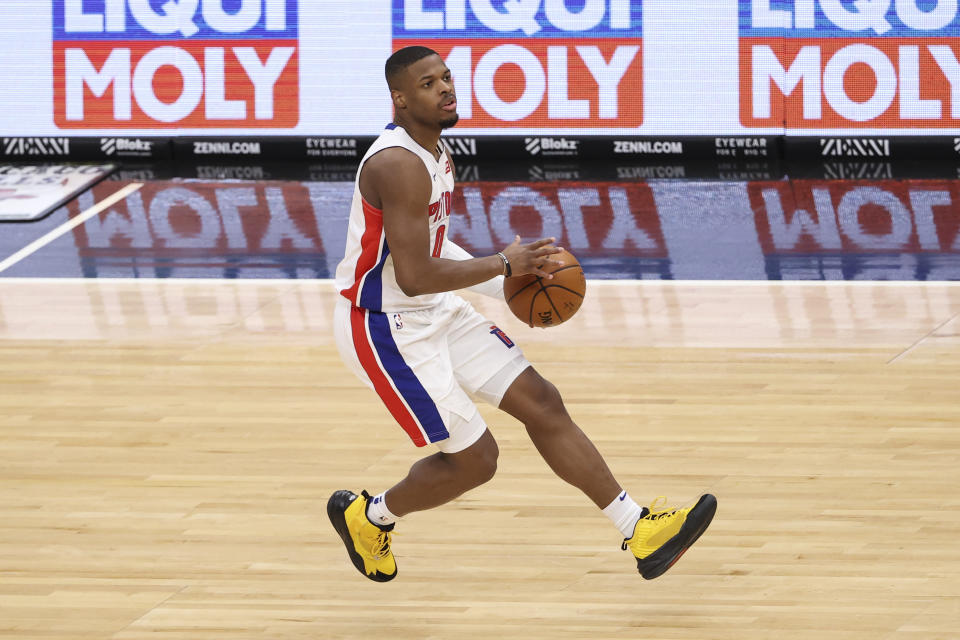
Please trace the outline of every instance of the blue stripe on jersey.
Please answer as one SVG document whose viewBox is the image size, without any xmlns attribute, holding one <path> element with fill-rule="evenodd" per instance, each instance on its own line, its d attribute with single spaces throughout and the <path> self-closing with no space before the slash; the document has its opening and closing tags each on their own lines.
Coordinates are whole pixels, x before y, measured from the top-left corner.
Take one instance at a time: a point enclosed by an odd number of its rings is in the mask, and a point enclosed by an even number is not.
<svg viewBox="0 0 960 640">
<path fill-rule="evenodd" d="M 397 125 L 393 123 L 389 123 L 385 128 L 388 130 L 392 130 L 396 128 L 397 126 Z"/>
<path fill-rule="evenodd" d="M 369 271 L 365 278 L 358 297 L 358 302 L 357 306 L 375 311 L 380 311 L 382 303 L 382 272 L 385 261 L 390 252 L 384 237 L 381 257 L 376 266 Z"/>
<path fill-rule="evenodd" d="M 368 311 L 367 318 L 370 336 L 384 370 L 393 382 L 395 386 L 423 427 L 431 443 L 448 438 L 449 434 L 434 402 L 403 358 L 392 336 L 389 320 L 386 314 L 380 312 Z"/>
</svg>

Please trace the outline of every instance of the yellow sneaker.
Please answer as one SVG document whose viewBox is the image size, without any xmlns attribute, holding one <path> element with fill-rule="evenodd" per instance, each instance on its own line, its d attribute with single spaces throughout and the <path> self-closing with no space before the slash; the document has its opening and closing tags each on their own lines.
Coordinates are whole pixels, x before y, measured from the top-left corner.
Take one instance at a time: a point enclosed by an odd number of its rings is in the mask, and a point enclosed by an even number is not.
<svg viewBox="0 0 960 640">
<path fill-rule="evenodd" d="M 633 536 L 623 542 L 622 549 L 631 551 L 636 558 L 638 570 L 644 579 L 653 579 L 667 571 L 703 533 L 713 519 L 717 506 L 716 498 L 710 494 L 704 494 L 694 507 L 684 509 L 672 508 L 656 510 L 661 497 L 655 500 L 648 511 L 636 523 Z"/>
<path fill-rule="evenodd" d="M 356 568 L 369 579 L 380 582 L 387 582 L 397 575 L 397 567 L 390 546 L 394 524 L 384 527 L 371 523 L 366 516 L 366 508 L 371 496 L 363 490 L 360 497 L 348 490 L 338 490 L 332 494 L 327 505 L 327 512 L 331 522 L 345 544 L 349 557 Z"/>
</svg>

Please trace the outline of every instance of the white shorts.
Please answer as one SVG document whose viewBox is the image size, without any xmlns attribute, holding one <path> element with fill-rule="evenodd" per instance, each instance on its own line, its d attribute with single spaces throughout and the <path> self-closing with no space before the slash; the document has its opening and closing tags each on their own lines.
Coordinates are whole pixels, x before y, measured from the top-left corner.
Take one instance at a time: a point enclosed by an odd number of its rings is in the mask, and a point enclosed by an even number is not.
<svg viewBox="0 0 960 640">
<path fill-rule="evenodd" d="M 442 303 L 428 309 L 396 313 L 375 312 L 353 306 L 344 298 L 338 299 L 334 320 L 335 339 L 343 361 L 365 384 L 376 391 L 389 411 L 417 446 L 435 443 L 442 452 L 451 453 L 463 450 L 478 440 L 487 428 L 470 394 L 497 407 L 508 388 L 529 364 L 518 346 L 497 327 L 478 313 L 468 302 L 456 295 L 448 295 Z"/>
</svg>

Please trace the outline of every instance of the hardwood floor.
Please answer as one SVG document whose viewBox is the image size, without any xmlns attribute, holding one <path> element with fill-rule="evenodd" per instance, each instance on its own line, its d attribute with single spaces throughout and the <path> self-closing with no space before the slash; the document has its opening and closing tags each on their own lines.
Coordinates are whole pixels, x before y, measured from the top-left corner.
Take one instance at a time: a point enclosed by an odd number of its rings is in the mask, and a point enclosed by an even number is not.
<svg viewBox="0 0 960 640">
<path fill-rule="evenodd" d="M 960 638 L 960 286 L 945 284 L 589 283 L 586 303 L 574 320 L 550 330 L 532 330 L 511 318 L 502 302 L 469 297 L 519 344 L 541 372 L 558 385 L 571 411 L 633 496 L 648 503 L 660 494 L 682 504 L 709 490 L 720 500 L 712 527 L 668 574 L 650 583 L 641 579 L 617 532 L 587 499 L 553 475 L 515 421 L 491 408 L 480 407 L 502 449 L 497 478 L 449 505 L 402 519 L 393 542 L 401 574 L 389 584 L 370 583 L 354 570 L 324 513 L 325 500 L 335 488 L 384 490 L 427 450 L 415 450 L 378 401 L 339 361 L 330 330 L 334 292 L 328 282 L 0 280 L 0 638 L 140 640 L 376 638 L 413 639 L 485 638 L 896 639 Z"/>
</svg>

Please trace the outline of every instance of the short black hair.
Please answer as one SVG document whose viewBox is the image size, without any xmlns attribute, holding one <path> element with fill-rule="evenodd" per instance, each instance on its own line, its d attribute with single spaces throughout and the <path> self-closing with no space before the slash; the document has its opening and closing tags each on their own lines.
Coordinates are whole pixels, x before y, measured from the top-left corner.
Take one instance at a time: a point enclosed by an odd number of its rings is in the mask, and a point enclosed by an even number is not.
<svg viewBox="0 0 960 640">
<path fill-rule="evenodd" d="M 394 90 L 394 81 L 400 73 L 412 64 L 422 59 L 431 55 L 438 55 L 437 52 L 427 47 L 419 46 L 409 46 L 400 49 L 393 53 L 387 60 L 385 64 L 385 75 L 388 86 Z"/>
</svg>

